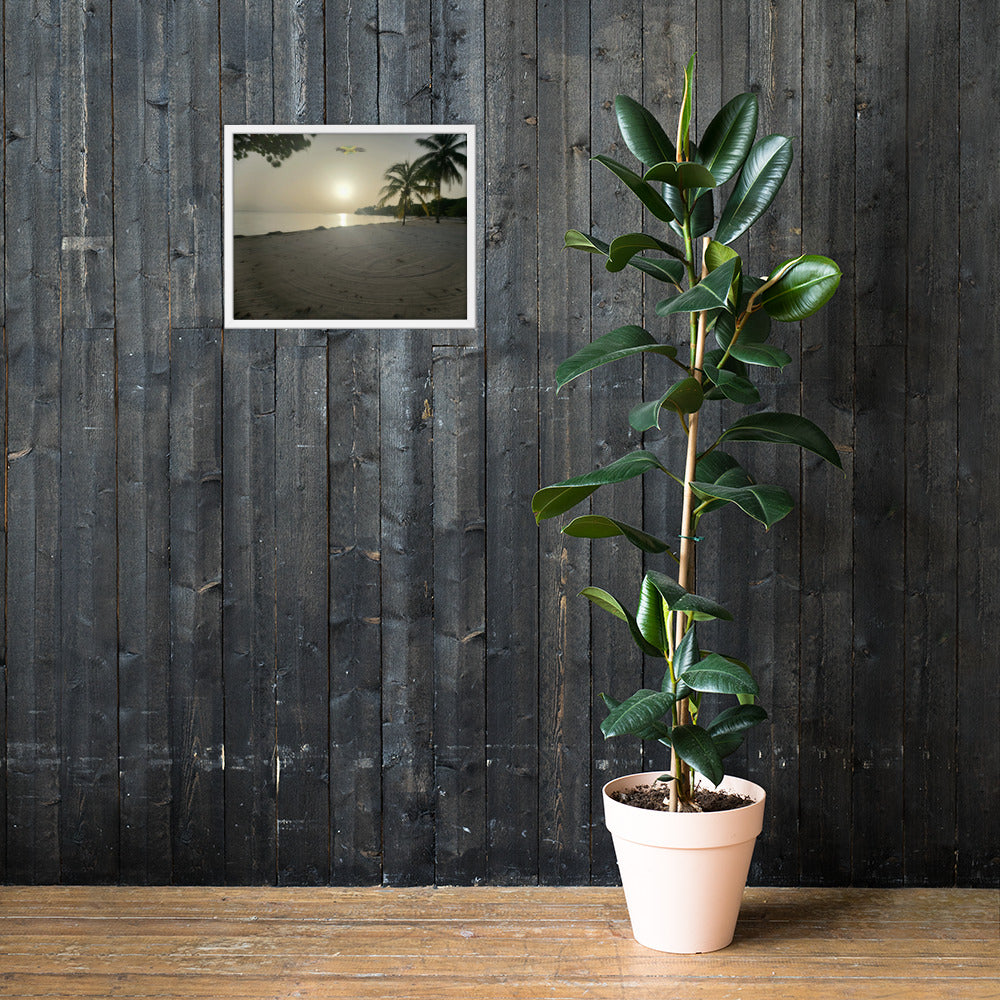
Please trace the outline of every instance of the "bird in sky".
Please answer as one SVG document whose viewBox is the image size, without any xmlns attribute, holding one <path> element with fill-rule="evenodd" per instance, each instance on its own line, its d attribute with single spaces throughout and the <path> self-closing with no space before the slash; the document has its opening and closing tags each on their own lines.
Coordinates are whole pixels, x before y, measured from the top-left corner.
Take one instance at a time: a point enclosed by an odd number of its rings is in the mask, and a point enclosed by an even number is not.
<svg viewBox="0 0 1000 1000">
<path fill-rule="evenodd" d="M 338 146 L 336 151 L 346 154 L 362 153 L 365 152 L 365 148 L 354 145 L 352 146 Z"/>
</svg>

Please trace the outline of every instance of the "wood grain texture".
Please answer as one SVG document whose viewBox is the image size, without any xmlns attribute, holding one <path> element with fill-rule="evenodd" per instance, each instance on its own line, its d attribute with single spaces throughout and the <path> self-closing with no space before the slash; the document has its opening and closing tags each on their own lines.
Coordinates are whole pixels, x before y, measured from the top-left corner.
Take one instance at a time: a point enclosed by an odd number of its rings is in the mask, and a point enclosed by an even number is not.
<svg viewBox="0 0 1000 1000">
<path fill-rule="evenodd" d="M 957 755 L 957 879 L 964 884 L 996 885 L 1000 880 L 1000 846 L 996 842 L 994 810 L 983 790 L 995 786 L 1000 764 L 996 758 L 995 735 L 1000 729 L 1000 687 L 993 672 L 981 669 L 1000 640 L 1000 611 L 996 581 L 1000 576 L 1000 541 L 994 512 L 1000 507 L 1000 465 L 993 460 L 992 428 L 1000 417 L 993 385 L 980 377 L 997 363 L 1000 346 L 992 333 L 1000 320 L 992 282 L 1000 261 L 995 241 L 979 241 L 978 234 L 992 231 L 1000 220 L 995 178 L 977 168 L 978 158 L 1000 155 L 1000 135 L 989 118 L 989 107 L 1000 95 L 1000 82 L 990 70 L 987 55 L 1000 40 L 1000 27 L 981 3 L 962 5 L 960 29 L 961 57 L 959 142 L 962 207 L 959 238 L 960 272 L 958 367 L 958 560 Z"/>
<path fill-rule="evenodd" d="M 819 246 L 840 265 L 843 275 L 835 297 L 823 311 L 802 325 L 803 414 L 825 429 L 836 447 L 846 472 L 844 476 L 810 459 L 803 461 L 801 524 L 801 665 L 799 694 L 800 788 L 799 816 L 801 877 L 810 883 L 849 881 L 851 866 L 851 717 L 842 708 L 842 693 L 851 687 L 853 652 L 850 627 L 854 614 L 851 573 L 854 557 L 851 525 L 854 441 L 854 338 L 843 334 L 853 326 L 855 218 L 841 206 L 854 203 L 856 179 L 851 164 L 840 155 L 845 136 L 853 133 L 854 78 L 845 71 L 854 60 L 854 5 L 844 3 L 823 9 L 804 7 L 803 42 L 809 72 L 803 75 L 802 210 L 802 246 L 810 254 Z"/>
<path fill-rule="evenodd" d="M 7 375 L 6 484 L 6 579 L 17 583 L 7 592 L 6 788 L 7 810 L 7 879 L 21 882 L 56 882 L 60 876 L 60 749 L 62 741 L 58 715 L 61 617 L 58 566 L 59 529 L 61 332 L 59 310 L 60 270 L 60 156 L 59 3 L 12 9 L 4 19 L 5 50 L 23 53 L 5 74 L 5 358 Z"/>
<path fill-rule="evenodd" d="M 224 720 L 221 621 L 222 599 L 221 380 L 220 331 L 216 329 L 174 330 L 171 335 L 170 411 L 173 416 L 170 426 L 170 653 L 169 708 L 172 767 L 171 835 L 174 882 L 191 883 L 224 880 Z"/>
<path fill-rule="evenodd" d="M 642 229 L 642 210 L 603 166 L 589 161 L 590 156 L 604 154 L 627 164 L 634 161 L 620 137 L 613 101 L 618 94 L 636 95 L 642 93 L 643 4 L 630 0 L 608 5 L 608 17 L 592 17 L 590 73 L 590 140 L 588 148 L 573 149 L 574 159 L 588 160 L 590 218 L 585 218 L 583 198 L 577 199 L 564 219 L 564 228 L 588 229 L 606 241 L 621 233 Z M 592 821 L 591 878 L 598 884 L 617 883 L 618 875 L 609 832 L 604 828 L 602 786 L 613 777 L 642 770 L 642 746 L 630 739 L 606 740 L 599 728 L 605 713 L 601 693 L 620 699 L 643 686 L 643 655 L 624 633 L 621 622 L 595 607 L 590 613 L 591 645 L 591 741 L 590 806 Z M 627 421 L 628 409 L 643 397 L 643 364 L 635 358 L 599 369 L 569 385 L 560 395 L 590 397 L 590 468 L 604 467 L 640 443 Z M 642 282 L 632 268 L 620 273 L 607 272 L 602 259 L 590 260 L 589 328 L 564 356 L 593 340 L 625 324 L 643 324 Z M 619 537 L 590 544 L 590 582 L 611 592 L 630 607 L 636 606 L 643 565 L 643 555 Z M 645 485 L 632 482 L 614 490 L 601 490 L 594 509 L 630 524 L 642 524 Z M 651 365 L 650 384 L 657 386 L 666 372 Z M 665 332 L 649 319 L 647 329 L 659 338 Z M 567 538 L 567 545 L 583 543 Z M 581 466 L 573 474 L 589 470 Z"/>
<path fill-rule="evenodd" d="M 115 406 L 114 343 L 111 330 L 63 330 L 63 353 L 73 361 L 65 366 L 61 386 L 59 575 L 61 590 L 57 679 L 63 757 L 60 768 L 60 808 L 61 878 L 70 882 L 116 882 L 119 868 L 118 710 L 116 619 L 115 472 Z"/>
<path fill-rule="evenodd" d="M 937 160 L 958 147 L 959 125 L 953 110 L 958 102 L 958 64 L 949 48 L 959 29 L 959 11 L 918 4 L 908 18 L 908 106 L 920 110 L 928 125 L 908 136 L 907 169 L 910 210 L 908 220 L 908 322 L 906 348 L 906 462 L 905 703 L 903 765 L 904 881 L 909 884 L 950 884 L 954 880 L 956 808 L 952 775 L 956 771 L 957 681 L 956 608 L 959 594 L 956 472 L 958 445 L 959 255 L 938 253 L 943 232 L 954 236 L 954 220 L 960 215 L 960 190 L 953 181 L 924 169 L 928 160 Z M 911 207 L 919 202 L 928 207 L 919 212 Z"/>
<path fill-rule="evenodd" d="M 512 572 L 487 576 L 487 740 L 488 878 L 498 881 L 534 882 L 538 871 L 537 785 L 538 781 L 538 547 L 530 513 L 530 498 L 538 487 L 538 305 L 536 292 L 537 240 L 537 135 L 535 6 L 524 1 L 511 4 L 486 2 L 486 90 L 483 181 L 487 195 L 485 227 L 486 302 L 490 303 L 484 325 L 487 362 L 486 399 L 486 565 L 511 567 Z"/>
<path fill-rule="evenodd" d="M 645 949 L 632 940 L 621 889 L 533 889 L 200 890 L 0 889 L 0 941 L 6 958 L 0 996 L 110 996 L 245 997 L 293 993 L 309 997 L 506 997 L 616 998 L 636 992 L 711 997 L 852 998 L 991 998 L 1000 972 L 1000 914 L 995 894 L 987 891 L 748 889 L 732 946 L 710 955 L 672 956 Z"/>
<path fill-rule="evenodd" d="M 774 332 L 796 361 L 778 380 L 757 371 L 766 405 L 807 415 L 831 433 L 848 475 L 776 446 L 734 446 L 759 477 L 789 487 L 803 503 L 770 534 L 729 509 L 706 521 L 697 586 L 736 612 L 737 625 L 705 630 L 702 644 L 744 653 L 763 680 L 769 720 L 728 763 L 768 785 L 770 812 L 751 876 L 758 882 L 997 886 L 1000 874 L 991 791 L 1000 780 L 1000 695 L 995 676 L 1000 485 L 994 455 L 996 178 L 985 168 L 998 153 L 995 12 L 981 0 L 949 8 L 919 0 L 664 4 L 635 0 L 569 5 L 551 1 L 195 0 L 180 4 L 40 1 L 5 5 L 3 287 L 4 493 L 0 731 L 0 878 L 21 882 L 615 882 L 599 789 L 612 774 L 663 765 L 664 753 L 600 735 L 600 695 L 660 682 L 614 620 L 574 595 L 591 582 L 633 604 L 644 561 L 629 545 L 584 542 L 532 524 L 530 497 L 541 482 L 606 464 L 638 445 L 626 422 L 630 404 L 663 388 L 663 358 L 609 366 L 555 394 L 554 366 L 584 343 L 628 322 L 682 344 L 687 330 L 654 316 L 659 284 L 560 248 L 567 227 L 607 236 L 656 226 L 591 154 L 632 161 L 617 132 L 615 94 L 638 97 L 673 130 L 686 60 L 697 51 L 698 135 L 722 101 L 751 88 L 761 101 L 760 131 L 794 135 L 793 174 L 754 237 L 736 242 L 755 274 L 801 249 L 830 253 L 845 271 L 838 294 L 820 315 Z M 477 327 L 465 331 L 222 331 L 223 123 L 473 123 L 477 128 Z M 676 536 L 674 489 L 651 480 L 599 492 L 593 509 Z M 675 468 L 680 436 L 648 443 Z M 704 411 L 706 440 L 736 407 Z"/>
<path fill-rule="evenodd" d="M 887 193 L 906 191 L 905 12 L 897 5 L 858 8 L 856 24 L 855 227 L 855 426 L 854 493 L 865 500 L 854 507 L 854 624 L 852 813 L 853 817 L 852 880 L 865 884 L 898 884 L 902 878 L 903 834 L 903 786 L 905 521 L 907 516 L 904 465 L 898 458 L 906 453 L 905 374 L 900 362 L 907 334 L 908 219 L 894 207 Z"/>
<path fill-rule="evenodd" d="M 590 85 L 583 58 L 590 44 L 590 22 L 558 2 L 540 2 L 537 11 L 538 190 L 559 193 L 538 198 L 539 373 L 539 468 L 541 484 L 553 483 L 591 470 L 590 395 L 585 384 L 572 393 L 555 391 L 555 368 L 589 340 L 589 255 L 560 250 L 570 216 L 589 202 L 590 166 L 585 156 L 590 130 L 588 102 L 581 99 Z M 590 808 L 589 781 L 591 689 L 585 668 L 590 654 L 590 605 L 578 593 L 590 583 L 589 544 L 560 534 L 558 520 L 547 520 L 539 529 L 539 646 L 539 876 L 541 883 L 586 882 L 590 875 Z"/>
<path fill-rule="evenodd" d="M 169 55 L 166 14 L 161 4 L 147 1 L 116 10 L 114 26 L 114 145 L 139 152 L 137 156 L 117 158 L 114 175 L 114 241 L 117 395 L 118 716 L 121 879 L 127 882 L 169 883 L 172 875 L 170 805 L 171 774 L 168 702 L 170 630 L 165 608 L 169 608 L 169 268 L 167 231 L 170 156 L 167 114 Z"/>
<path fill-rule="evenodd" d="M 277 868 L 278 884 L 323 884 L 329 881 L 329 711 L 327 483 L 327 365 L 325 335 L 319 330 L 284 335 L 278 342 L 275 377 L 275 499 L 278 512 L 275 530 L 276 566 L 276 670 L 275 685 Z"/>
</svg>

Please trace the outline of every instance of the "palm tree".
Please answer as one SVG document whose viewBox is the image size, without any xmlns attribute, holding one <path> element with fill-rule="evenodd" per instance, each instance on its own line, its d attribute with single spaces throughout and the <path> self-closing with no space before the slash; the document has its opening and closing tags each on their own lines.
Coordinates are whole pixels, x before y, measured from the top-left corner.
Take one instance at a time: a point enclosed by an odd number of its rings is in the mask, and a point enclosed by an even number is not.
<svg viewBox="0 0 1000 1000">
<path fill-rule="evenodd" d="M 402 224 L 405 225 L 406 213 L 413 203 L 414 198 L 425 204 L 423 196 L 431 191 L 431 187 L 420 168 L 414 162 L 404 161 L 392 165 L 386 171 L 384 176 L 388 183 L 381 189 L 378 207 L 383 207 L 398 195 L 398 204 L 402 214 Z"/>
<path fill-rule="evenodd" d="M 466 168 L 467 156 L 459 151 L 467 145 L 466 137 L 461 134 L 445 134 L 439 133 L 426 138 L 417 138 L 417 144 L 430 151 L 418 159 L 415 165 L 421 168 L 429 179 L 436 185 L 437 204 L 436 223 L 440 222 L 443 183 L 459 183 L 463 178 L 458 168 Z"/>
</svg>

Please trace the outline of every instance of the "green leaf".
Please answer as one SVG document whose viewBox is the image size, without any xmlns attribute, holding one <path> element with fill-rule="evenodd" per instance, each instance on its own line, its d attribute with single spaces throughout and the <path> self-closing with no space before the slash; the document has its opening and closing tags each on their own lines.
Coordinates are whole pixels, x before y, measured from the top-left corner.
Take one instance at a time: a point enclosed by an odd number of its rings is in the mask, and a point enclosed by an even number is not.
<svg viewBox="0 0 1000 1000">
<path fill-rule="evenodd" d="M 543 488 L 534 494 L 531 510 L 535 513 L 537 523 L 565 512 L 589 496 L 601 486 L 621 482 L 640 475 L 653 468 L 666 471 L 659 461 L 649 452 L 640 450 L 625 455 L 603 468 Z"/>
<path fill-rule="evenodd" d="M 739 419 L 723 432 L 718 441 L 728 438 L 732 440 L 793 444 L 815 453 L 838 468 L 843 468 L 835 447 L 823 431 L 808 419 L 796 414 L 768 412 L 760 412 Z"/>
<path fill-rule="evenodd" d="M 825 256 L 805 255 L 773 285 L 765 289 L 761 294 L 760 299 L 767 313 L 777 320 L 792 322 L 806 318 L 819 310 L 832 296 L 840 283 L 841 271 L 835 262 Z"/>
<path fill-rule="evenodd" d="M 658 591 L 647 578 L 643 579 L 640 591 L 640 599 L 636 615 L 637 624 L 642 635 L 649 644 L 663 652 L 667 651 L 669 647 L 667 628 L 663 602 Z"/>
<path fill-rule="evenodd" d="M 695 239 L 711 231 L 715 224 L 714 198 L 712 190 L 707 190 L 697 196 L 691 214 L 691 237 Z"/>
<path fill-rule="evenodd" d="M 752 404 L 760 401 L 760 395 L 757 389 L 747 378 L 725 370 L 721 370 L 713 365 L 705 363 L 703 369 L 706 375 L 725 397 L 737 402 L 745 404 Z"/>
<path fill-rule="evenodd" d="M 657 181 L 679 189 L 714 188 L 717 182 L 711 171 L 701 164 L 687 161 L 677 162 L 666 161 L 656 164 L 646 171 L 642 179 L 646 181 Z"/>
<path fill-rule="evenodd" d="M 733 350 L 746 345 L 758 345 L 766 342 L 771 330 L 771 319 L 764 310 L 758 310 L 748 316 L 745 321 Z M 736 317 L 731 313 L 720 314 L 714 329 L 715 340 L 724 349 L 729 347 L 735 332 Z"/>
<path fill-rule="evenodd" d="M 782 184 L 792 161 L 792 150 L 791 139 L 778 135 L 768 135 L 755 144 L 746 159 L 738 180 L 722 213 L 716 235 L 717 241 L 728 244 L 732 242 L 745 232 L 763 213 L 770 205 Z"/>
<path fill-rule="evenodd" d="M 657 739 L 669 745 L 669 735 L 670 727 L 660 721 L 655 721 L 643 730 L 633 733 L 641 739 Z M 610 712 L 620 706 L 620 702 L 603 693 L 599 696 L 602 698 Z"/>
<path fill-rule="evenodd" d="M 640 256 L 633 256 L 629 262 L 631 266 L 662 282 L 680 285 L 685 272 L 684 264 L 679 260 L 651 259 Z"/>
<path fill-rule="evenodd" d="M 662 407 L 669 407 L 680 414 L 695 413 L 701 406 L 704 396 L 701 385 L 694 377 L 689 377 L 672 384 L 658 400 L 642 403 L 633 408 L 629 415 L 630 425 L 636 430 L 642 432 L 659 426 L 659 415 Z"/>
<path fill-rule="evenodd" d="M 745 470 L 731 456 L 717 449 L 698 461 L 696 467 L 696 481 L 732 487 L 740 487 L 752 485 L 752 480 Z M 714 500 L 702 507 L 702 515 L 727 505 L 726 500 Z"/>
<path fill-rule="evenodd" d="M 598 155 L 591 158 L 609 169 L 624 182 L 629 189 L 638 197 L 649 211 L 658 219 L 664 222 L 671 222 L 674 218 L 674 214 L 660 195 L 638 175 L 613 159 L 602 155 Z"/>
<path fill-rule="evenodd" d="M 746 366 L 740 361 L 730 355 L 725 361 L 720 370 L 731 373 L 746 379 L 748 375 Z M 715 348 L 711 350 L 706 350 L 703 361 L 703 371 L 712 366 L 719 369 L 724 353 L 721 349 Z M 710 381 L 704 386 L 706 399 L 720 399 L 726 396 Z M 715 314 L 720 319 L 728 317 L 728 313 L 720 311 Z"/>
<path fill-rule="evenodd" d="M 692 113 L 694 96 L 693 91 L 693 77 L 695 56 L 692 55 L 685 69 L 684 89 L 680 114 L 679 113 L 677 144 L 677 159 L 685 160 L 690 159 L 689 140 L 690 121 Z"/>
<path fill-rule="evenodd" d="M 672 708 L 674 701 L 672 694 L 646 689 L 638 691 L 612 709 L 600 725 L 605 738 L 629 734 L 647 738 L 644 734 Z M 663 735 L 666 735 L 667 727 L 663 725 Z"/>
<path fill-rule="evenodd" d="M 704 132 L 699 149 L 701 161 L 709 168 L 720 185 L 733 177 L 743 164 L 751 147 L 757 130 L 758 104 L 755 94 L 745 93 L 733 98 L 717 113 Z"/>
<path fill-rule="evenodd" d="M 577 230 L 570 230 L 566 232 L 564 240 L 564 248 L 575 248 L 584 250 L 586 252 L 607 255 L 609 249 L 609 245 L 598 239 L 584 234 Z"/>
<path fill-rule="evenodd" d="M 723 759 L 736 751 L 743 744 L 745 732 L 734 733 L 721 735 L 712 735 L 712 741 L 719 755 L 719 757 Z"/>
<path fill-rule="evenodd" d="M 576 518 L 560 530 L 571 537 L 600 538 L 623 536 L 633 545 L 643 551 L 654 554 L 667 553 L 676 558 L 667 543 L 641 529 L 624 522 L 607 517 L 595 515 L 585 515 Z"/>
<path fill-rule="evenodd" d="M 755 485 L 735 488 L 722 485 L 691 482 L 691 488 L 702 499 L 718 499 L 735 504 L 751 517 L 763 523 L 767 529 L 787 515 L 793 509 L 793 500 L 787 492 L 779 486 Z"/>
<path fill-rule="evenodd" d="M 656 118 L 640 104 L 631 98 L 624 95 L 618 95 L 615 100 L 615 109 L 619 127 L 626 145 L 637 159 L 644 164 L 653 164 L 676 159 L 674 145 Z"/>
<path fill-rule="evenodd" d="M 725 710 L 715 717 L 707 728 L 709 733 L 714 737 L 741 732 L 763 722 L 767 719 L 767 713 L 762 707 L 755 705 L 737 705 Z"/>
<path fill-rule="evenodd" d="M 694 690 L 708 693 L 735 694 L 759 694 L 759 688 L 757 683 L 747 670 L 716 653 L 712 653 L 687 670 L 684 676 L 685 683 Z"/>
<path fill-rule="evenodd" d="M 613 330 L 587 345 L 559 365 L 556 372 L 557 387 L 560 389 L 570 381 L 600 366 L 628 357 L 647 352 L 672 358 L 677 356 L 677 349 L 673 346 L 660 344 L 643 328 L 633 325 L 627 325 Z"/>
<path fill-rule="evenodd" d="M 606 266 L 609 271 L 620 271 L 630 262 L 635 255 L 645 250 L 659 250 L 683 261 L 684 257 L 683 253 L 670 245 L 651 236 L 640 233 L 630 233 L 615 238 L 609 246 L 609 254 Z"/>
<path fill-rule="evenodd" d="M 732 259 L 739 256 L 737 252 L 731 248 L 714 240 L 710 240 L 705 253 L 705 262 L 710 272 L 713 271 L 723 264 Z"/>
<path fill-rule="evenodd" d="M 646 580 L 658 591 L 670 610 L 687 612 L 692 614 L 695 620 L 709 620 L 713 619 L 732 620 L 732 614 L 715 602 L 691 593 L 670 578 L 656 571 L 649 571 L 644 579 L 644 585 Z"/>
<path fill-rule="evenodd" d="M 649 643 L 642 634 L 635 617 L 608 592 L 596 587 L 586 587 L 580 594 L 604 610 L 628 624 L 630 632 L 635 643 L 645 654 L 659 658 L 663 656 L 663 650 Z"/>
<path fill-rule="evenodd" d="M 670 735 L 671 743 L 678 756 L 711 782 L 715 787 L 724 779 L 723 765 L 712 738 L 706 730 L 696 725 L 688 724 L 674 727 Z"/>
<path fill-rule="evenodd" d="M 726 309 L 730 289 L 735 279 L 739 258 L 734 258 L 725 262 L 706 276 L 696 285 L 670 301 L 663 314 L 687 312 L 699 312 L 705 310 Z"/>
<path fill-rule="evenodd" d="M 791 363 L 792 359 L 784 350 L 768 344 L 756 344 L 742 343 L 742 335 L 731 351 L 731 356 L 747 364 L 769 367 L 782 368 Z"/>
<path fill-rule="evenodd" d="M 675 693 L 678 699 L 690 696 L 691 690 L 683 680 L 683 676 L 690 667 L 701 660 L 702 655 L 697 642 L 696 628 L 693 624 L 687 630 L 675 651 L 673 662 L 674 674 L 678 682 Z M 669 679 L 669 671 L 666 678 Z"/>
</svg>

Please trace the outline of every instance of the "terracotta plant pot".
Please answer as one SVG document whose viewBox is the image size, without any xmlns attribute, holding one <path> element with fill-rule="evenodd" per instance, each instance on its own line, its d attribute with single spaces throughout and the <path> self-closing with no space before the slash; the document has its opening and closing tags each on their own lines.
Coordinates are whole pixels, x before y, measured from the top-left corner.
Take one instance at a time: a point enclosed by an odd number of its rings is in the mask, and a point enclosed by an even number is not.
<svg viewBox="0 0 1000 1000">
<path fill-rule="evenodd" d="M 641 945 L 660 951 L 689 954 L 716 951 L 732 942 L 756 838 L 762 830 L 765 793 L 760 786 L 742 779 L 726 776 L 718 790 L 753 797 L 753 803 L 738 809 L 703 813 L 674 813 L 653 811 L 619 803 L 608 793 L 655 782 L 662 770 L 619 777 L 603 786 L 606 824 L 612 834 L 634 936 Z"/>
</svg>

